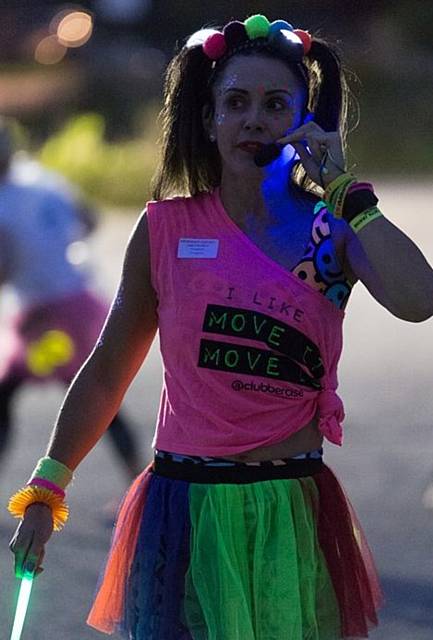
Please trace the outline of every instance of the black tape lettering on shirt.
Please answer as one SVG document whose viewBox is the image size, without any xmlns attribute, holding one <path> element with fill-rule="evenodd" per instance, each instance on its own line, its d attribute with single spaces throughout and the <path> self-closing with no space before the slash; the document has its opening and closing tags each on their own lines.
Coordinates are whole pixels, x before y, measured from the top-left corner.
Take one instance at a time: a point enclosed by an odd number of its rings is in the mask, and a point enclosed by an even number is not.
<svg viewBox="0 0 433 640">
<path fill-rule="evenodd" d="M 280 353 L 290 358 L 306 368 L 310 375 L 308 377 L 316 380 L 321 378 L 325 372 L 323 363 L 319 349 L 315 343 L 297 329 L 283 322 L 265 314 L 253 310 L 217 305 L 207 305 L 203 326 L 203 331 L 205 332 L 256 340 L 267 345 L 274 352 Z"/>
<path fill-rule="evenodd" d="M 200 343 L 200 349 L 198 366 L 204 368 L 227 372 L 258 376 L 295 383 L 314 389 L 321 389 L 320 383 L 311 376 L 295 362 L 288 357 L 276 354 L 271 351 L 238 344 L 202 339 Z"/>
</svg>

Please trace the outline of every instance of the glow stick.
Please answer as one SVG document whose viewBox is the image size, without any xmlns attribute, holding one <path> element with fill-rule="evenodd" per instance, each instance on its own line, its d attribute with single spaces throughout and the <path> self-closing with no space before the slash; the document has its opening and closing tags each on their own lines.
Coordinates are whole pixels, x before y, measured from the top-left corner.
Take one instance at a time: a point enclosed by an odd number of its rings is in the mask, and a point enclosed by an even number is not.
<svg viewBox="0 0 433 640">
<path fill-rule="evenodd" d="M 10 640 L 20 640 L 31 593 L 33 584 L 34 574 L 26 575 L 22 578 L 21 582 L 13 627 Z"/>
</svg>

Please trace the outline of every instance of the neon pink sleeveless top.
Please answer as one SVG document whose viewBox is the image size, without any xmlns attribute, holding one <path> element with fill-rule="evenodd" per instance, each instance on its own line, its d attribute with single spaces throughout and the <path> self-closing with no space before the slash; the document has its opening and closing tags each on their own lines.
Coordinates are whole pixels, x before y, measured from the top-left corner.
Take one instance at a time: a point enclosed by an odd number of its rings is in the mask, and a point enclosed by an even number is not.
<svg viewBox="0 0 433 640">
<path fill-rule="evenodd" d="M 210 194 L 149 203 L 147 213 L 150 243 L 152 284 L 157 294 L 160 342 L 164 376 L 157 426 L 152 446 L 158 449 L 194 455 L 224 456 L 279 442 L 298 431 L 317 415 L 320 432 L 331 442 L 342 445 L 343 404 L 337 394 L 337 366 L 342 348 L 342 324 L 345 312 L 319 289 L 315 289 L 296 273 L 289 271 L 264 254 L 234 223 L 225 211 L 217 189 Z M 312 241 L 301 263 L 305 268 Z"/>
</svg>

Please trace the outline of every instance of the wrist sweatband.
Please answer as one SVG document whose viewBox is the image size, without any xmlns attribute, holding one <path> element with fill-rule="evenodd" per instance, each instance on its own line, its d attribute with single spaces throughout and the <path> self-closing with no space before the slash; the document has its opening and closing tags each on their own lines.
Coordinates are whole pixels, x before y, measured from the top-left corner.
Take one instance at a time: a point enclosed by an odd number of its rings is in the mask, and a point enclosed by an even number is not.
<svg viewBox="0 0 433 640">
<path fill-rule="evenodd" d="M 42 478 L 53 483 L 64 490 L 73 478 L 73 473 L 66 465 L 48 456 L 45 456 L 39 460 L 27 483 L 30 483 L 33 478 Z"/>
<path fill-rule="evenodd" d="M 64 464 L 47 456 L 39 460 L 26 486 L 13 495 L 9 500 L 8 509 L 12 516 L 19 518 L 23 518 L 27 507 L 35 503 L 41 503 L 45 504 L 51 508 L 53 521 L 53 527 L 55 531 L 61 530 L 68 518 L 69 513 L 69 509 L 67 505 L 64 501 L 65 494 L 64 490 L 69 483 L 73 478 L 72 471 Z"/>
<path fill-rule="evenodd" d="M 362 188 L 354 189 L 350 188 L 344 199 L 342 212 L 342 216 L 349 224 L 357 215 L 374 207 L 378 204 L 378 199 L 373 191 L 364 187 Z M 356 187 L 356 184 L 352 186 Z"/>
<path fill-rule="evenodd" d="M 373 186 L 369 183 L 363 182 L 357 182 L 356 178 L 350 173 L 340 174 L 333 182 L 328 185 L 325 191 L 323 199 L 329 209 L 336 218 L 340 217 L 346 220 L 351 226 L 353 230 L 357 233 L 367 224 L 383 214 L 377 209 L 378 199 L 373 190 Z"/>
</svg>

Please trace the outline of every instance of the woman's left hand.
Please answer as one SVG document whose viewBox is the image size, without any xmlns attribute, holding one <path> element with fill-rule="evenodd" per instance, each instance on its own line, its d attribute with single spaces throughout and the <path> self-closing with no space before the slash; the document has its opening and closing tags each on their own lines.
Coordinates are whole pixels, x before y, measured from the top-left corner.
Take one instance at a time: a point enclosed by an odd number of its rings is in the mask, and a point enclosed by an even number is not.
<svg viewBox="0 0 433 640">
<path fill-rule="evenodd" d="M 341 137 L 338 131 L 326 132 L 318 125 L 314 122 L 310 121 L 281 138 L 276 141 L 281 144 L 291 144 L 295 149 L 307 174 L 315 183 L 324 188 L 340 175 L 346 171 L 345 166 L 345 160 L 342 145 Z"/>
</svg>

